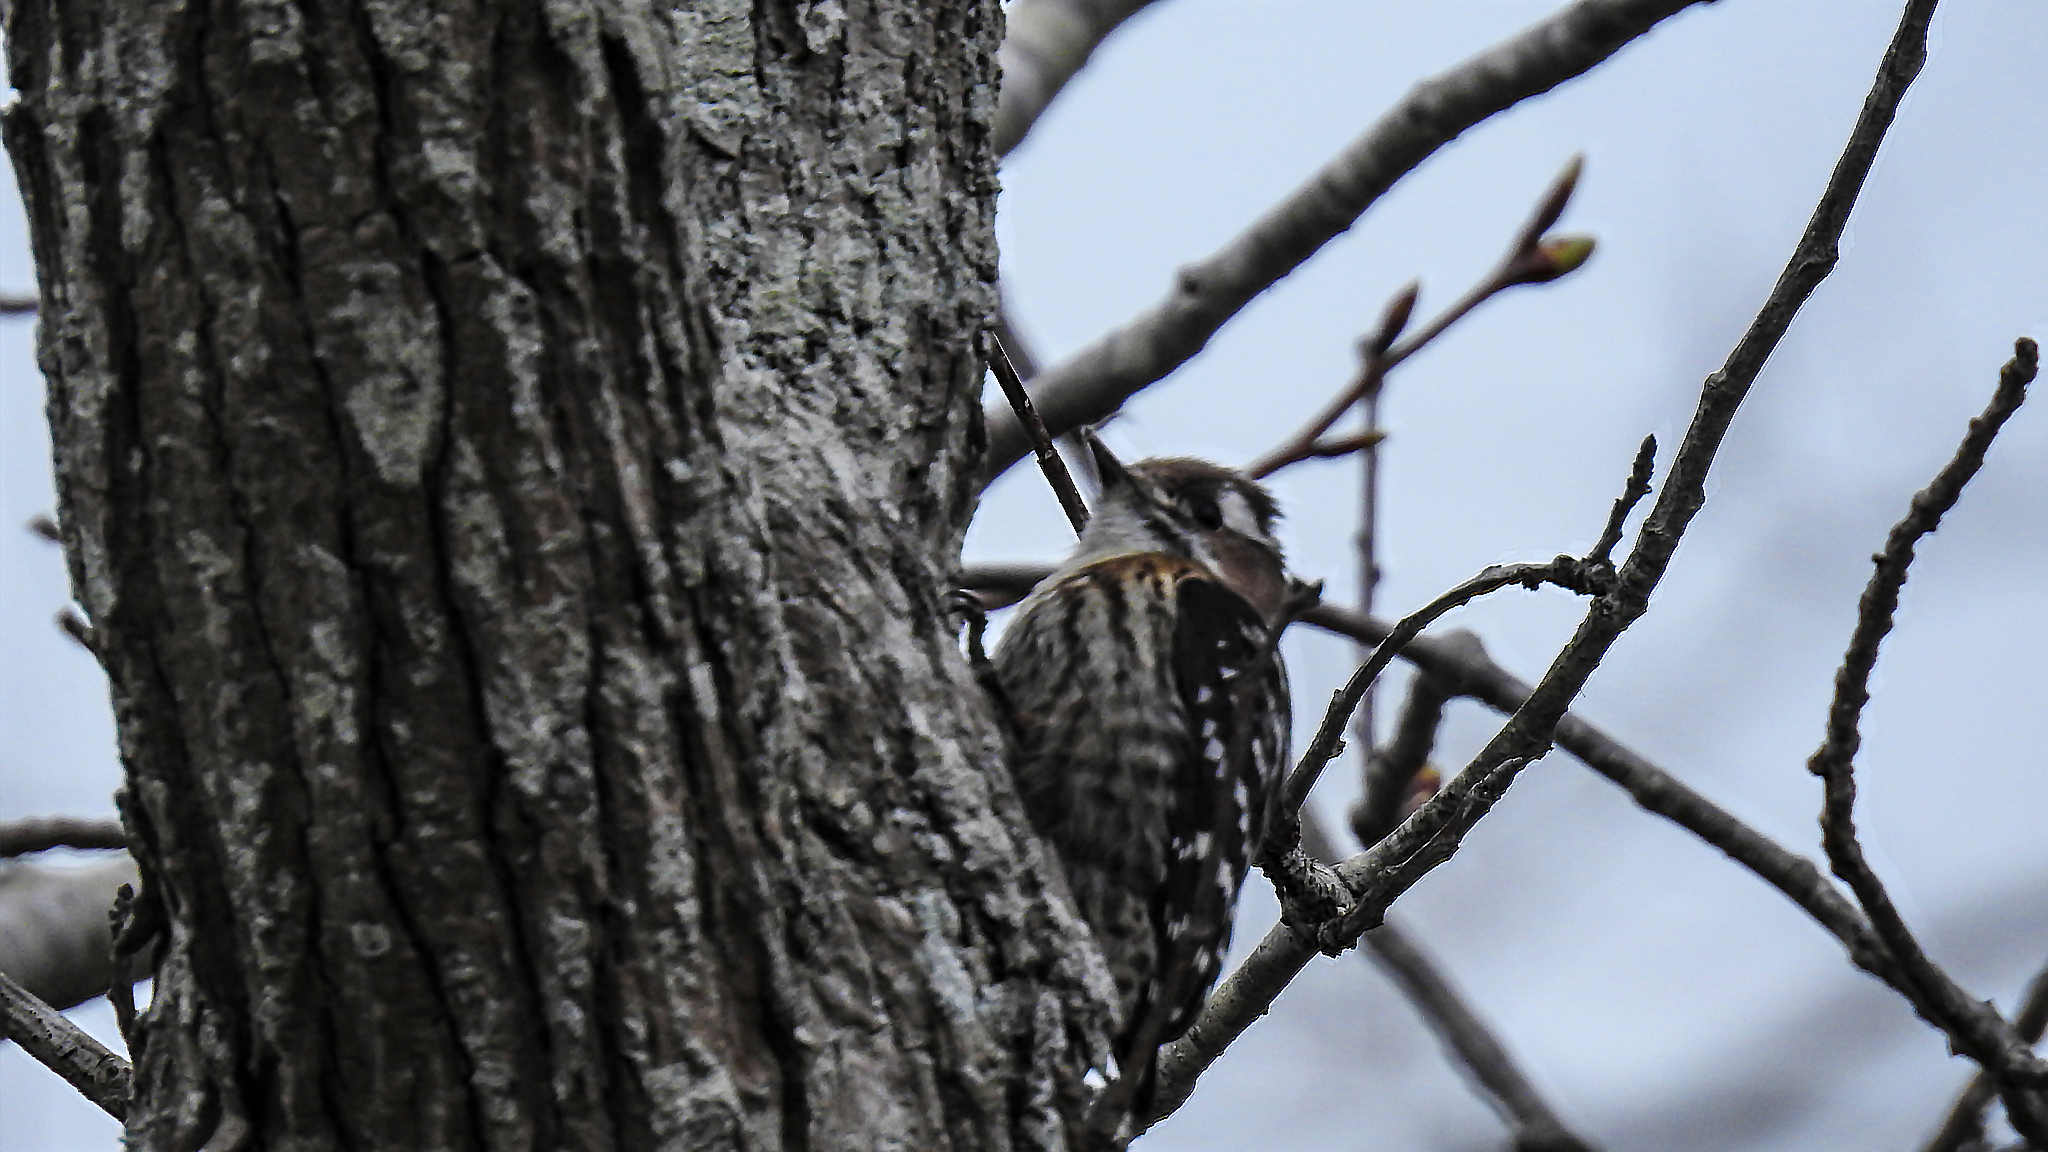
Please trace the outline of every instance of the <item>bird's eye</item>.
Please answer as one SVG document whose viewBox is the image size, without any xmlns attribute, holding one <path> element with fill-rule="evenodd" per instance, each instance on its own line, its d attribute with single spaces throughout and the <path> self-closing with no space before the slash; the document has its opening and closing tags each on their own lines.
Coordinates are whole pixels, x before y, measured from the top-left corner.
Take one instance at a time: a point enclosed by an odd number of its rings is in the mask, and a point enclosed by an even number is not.
<svg viewBox="0 0 2048 1152">
<path fill-rule="evenodd" d="M 1221 509 L 1214 500 L 1202 495 L 1188 495 L 1182 503 L 1196 524 L 1206 530 L 1220 529 L 1225 522 Z"/>
</svg>

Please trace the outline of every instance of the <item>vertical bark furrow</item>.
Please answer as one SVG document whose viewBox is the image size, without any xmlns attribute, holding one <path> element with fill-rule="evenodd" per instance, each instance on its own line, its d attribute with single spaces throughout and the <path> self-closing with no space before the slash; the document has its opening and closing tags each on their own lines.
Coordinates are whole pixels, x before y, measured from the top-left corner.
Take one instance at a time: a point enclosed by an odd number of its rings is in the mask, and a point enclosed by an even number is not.
<svg viewBox="0 0 2048 1152">
<path fill-rule="evenodd" d="M 299 3 L 294 0 L 34 0 L 17 6 L 9 42 L 22 97 L 6 132 L 28 197 L 45 296 L 43 346 L 73 578 L 105 645 L 146 871 L 174 926 L 145 1029 L 131 1128 L 138 1147 L 194 1146 L 208 1137 L 298 1148 L 1055 1147 L 1099 1048 L 1106 984 L 1011 795 L 987 709 L 957 653 L 942 597 L 971 508 L 980 448 L 978 335 L 994 299 L 992 111 L 998 5 L 713 1 L 657 11 L 620 3 Z"/>
</svg>

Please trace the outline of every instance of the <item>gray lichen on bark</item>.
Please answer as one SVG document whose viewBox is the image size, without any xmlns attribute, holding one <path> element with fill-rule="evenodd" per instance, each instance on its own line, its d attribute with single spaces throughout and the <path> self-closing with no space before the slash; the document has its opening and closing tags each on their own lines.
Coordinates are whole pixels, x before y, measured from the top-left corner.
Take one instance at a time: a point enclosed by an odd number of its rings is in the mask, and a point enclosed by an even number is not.
<svg viewBox="0 0 2048 1152">
<path fill-rule="evenodd" d="M 980 451 L 978 334 L 994 304 L 992 113 L 998 5 L 493 5 L 38 0 L 13 10 L 8 139 L 31 211 L 66 549 L 111 678 L 128 780 L 124 805 L 149 895 L 169 912 L 169 944 L 136 1037 L 135 1146 L 428 1147 L 1055 1147 L 1101 1046 L 1102 973 L 1010 795 L 993 722 L 957 652 L 943 602 L 974 496 Z"/>
</svg>

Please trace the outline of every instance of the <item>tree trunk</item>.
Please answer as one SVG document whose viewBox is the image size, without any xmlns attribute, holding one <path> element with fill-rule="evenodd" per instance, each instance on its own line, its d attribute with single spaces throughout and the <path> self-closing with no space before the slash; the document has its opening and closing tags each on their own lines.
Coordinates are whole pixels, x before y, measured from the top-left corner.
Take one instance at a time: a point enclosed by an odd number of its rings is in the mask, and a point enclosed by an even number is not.
<svg viewBox="0 0 2048 1152">
<path fill-rule="evenodd" d="M 981 450 L 978 338 L 994 300 L 992 111 L 998 3 L 623 4 L 232 0 L 22 0 L 7 31 L 18 101 L 5 122 L 36 245 L 63 528 L 74 582 L 110 676 L 127 774 L 124 808 L 146 884 L 168 921 L 152 1002 L 131 1039 L 138 1074 L 129 1136 L 138 1148 L 989 1148 L 1058 1146 L 1099 1043 L 1105 981 L 1015 805 L 989 711 L 958 653 L 944 597 L 973 500 Z"/>
</svg>

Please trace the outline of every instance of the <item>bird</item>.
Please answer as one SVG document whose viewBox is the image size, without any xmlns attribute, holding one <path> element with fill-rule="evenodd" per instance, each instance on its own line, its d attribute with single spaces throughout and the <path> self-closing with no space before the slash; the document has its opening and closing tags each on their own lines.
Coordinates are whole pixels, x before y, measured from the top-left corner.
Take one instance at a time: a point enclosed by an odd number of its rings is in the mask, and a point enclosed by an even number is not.
<svg viewBox="0 0 2048 1152">
<path fill-rule="evenodd" d="M 1029 822 L 1058 858 L 1075 908 L 1094 934 L 1115 985 L 1114 1075 L 1131 1112 L 1149 1107 L 1157 1049 L 1187 1031 L 1220 971 L 1240 887 L 1257 855 L 1284 769 L 1291 714 L 1285 670 L 1274 642 L 1294 588 L 1273 530 L 1279 510 L 1267 489 L 1230 468 L 1194 458 L 1157 458 L 1126 465 L 1091 435 L 1085 438 L 1101 477 L 1101 492 L 1072 555 L 1026 597 L 998 643 L 991 670 L 1010 711 L 1015 782 Z"/>
</svg>

